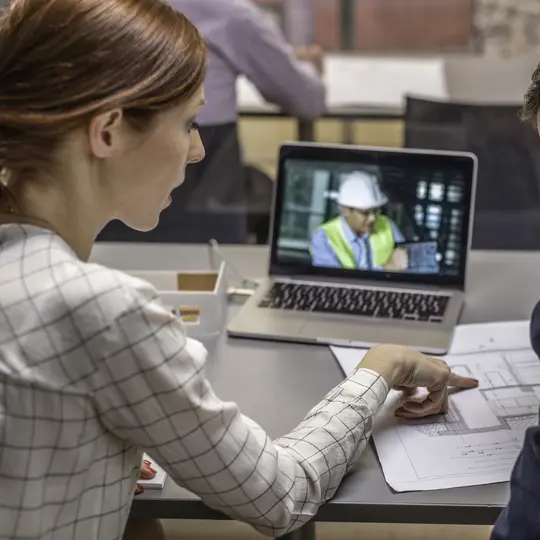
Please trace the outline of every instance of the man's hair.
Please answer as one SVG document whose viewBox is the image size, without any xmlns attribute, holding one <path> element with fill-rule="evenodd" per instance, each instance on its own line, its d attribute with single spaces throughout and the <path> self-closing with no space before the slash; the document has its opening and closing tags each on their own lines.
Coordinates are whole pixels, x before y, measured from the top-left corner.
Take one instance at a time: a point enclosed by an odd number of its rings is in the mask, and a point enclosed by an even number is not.
<svg viewBox="0 0 540 540">
<path fill-rule="evenodd" d="M 539 64 L 532 76 L 532 82 L 525 95 L 524 102 L 521 113 L 521 118 L 525 121 L 532 122 L 536 127 L 537 121 L 537 116 L 540 109 L 540 64 Z"/>
</svg>

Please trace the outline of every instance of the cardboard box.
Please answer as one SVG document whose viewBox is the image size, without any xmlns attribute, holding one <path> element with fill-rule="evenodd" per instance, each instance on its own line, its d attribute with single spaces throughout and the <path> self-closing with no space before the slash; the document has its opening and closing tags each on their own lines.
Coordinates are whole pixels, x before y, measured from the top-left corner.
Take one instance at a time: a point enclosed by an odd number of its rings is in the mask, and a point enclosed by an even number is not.
<svg viewBox="0 0 540 540">
<path fill-rule="evenodd" d="M 130 271 L 129 274 L 149 282 L 157 289 L 165 307 L 169 309 L 183 321 L 188 336 L 198 339 L 219 334 L 224 329 L 227 306 L 227 285 L 225 264 L 222 264 L 218 271 Z"/>
</svg>

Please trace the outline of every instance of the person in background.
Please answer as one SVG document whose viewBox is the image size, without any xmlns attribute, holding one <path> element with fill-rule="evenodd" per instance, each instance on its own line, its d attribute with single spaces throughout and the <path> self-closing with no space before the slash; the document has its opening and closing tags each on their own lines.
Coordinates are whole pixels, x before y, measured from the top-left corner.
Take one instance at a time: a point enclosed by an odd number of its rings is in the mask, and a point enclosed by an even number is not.
<svg viewBox="0 0 540 540">
<path fill-rule="evenodd" d="M 246 177 L 238 135 L 238 117 L 236 84 L 239 76 L 244 75 L 251 81 L 267 101 L 277 105 L 293 118 L 312 119 L 321 116 L 325 110 L 326 89 L 322 78 L 323 68 L 323 52 L 317 45 L 294 48 L 288 45 L 284 36 L 263 11 L 248 0 L 170 0 L 171 4 L 186 15 L 199 29 L 207 44 L 209 57 L 207 77 L 205 82 L 206 104 L 197 119 L 200 134 L 207 153 L 207 159 L 191 168 L 179 193 L 155 230 L 145 235 L 134 233 L 119 222 L 112 223 L 100 236 L 100 240 L 122 240 L 168 242 L 188 242 L 207 243 L 212 237 L 223 243 L 245 243 L 248 237 L 247 222 Z"/>
<path fill-rule="evenodd" d="M 540 427 L 536 426 L 528 429 L 526 433 L 523 448 L 516 462 L 511 476 L 510 487 L 510 498 L 509 502 L 496 523 L 491 536 L 491 540 L 536 540 L 540 538 Z M 532 77 L 532 82 L 526 94 L 522 115 L 523 119 L 532 123 L 540 133 L 540 64 Z M 540 360 L 540 302 L 537 302 L 531 318 L 530 326 L 531 346 Z"/>
<path fill-rule="evenodd" d="M 205 152 L 194 123 L 205 101 L 206 46 L 195 26 L 163 0 L 16 0 L 0 17 L 0 334 L 0 539 L 119 540 L 124 533 L 144 451 L 166 471 L 174 482 L 200 496 L 203 502 L 235 519 L 246 521 L 268 536 L 279 537 L 311 520 L 323 503 L 331 498 L 370 438 L 373 418 L 391 388 L 428 387 L 425 401 L 406 401 L 395 413 L 411 419 L 442 412 L 447 407 L 448 385 L 471 389 L 478 382 L 453 374 L 444 362 L 396 345 L 380 345 L 367 353 L 358 369 L 316 405 L 298 427 L 275 442 L 232 401 L 221 401 L 204 375 L 207 352 L 202 344 L 187 337 L 182 321 L 163 305 L 155 288 L 145 281 L 88 261 L 97 235 L 112 218 L 140 231 L 151 231 L 172 201 L 172 192 L 184 182 L 186 167 L 202 161 Z"/>
<path fill-rule="evenodd" d="M 405 238 L 393 221 L 389 218 L 381 214 L 381 208 L 388 203 L 388 198 L 381 190 L 376 175 L 361 170 L 343 176 L 337 199 L 342 214 L 322 225 L 313 235 L 311 245 L 311 258 L 314 266 L 366 270 L 404 271 L 408 265 L 408 254 L 404 248 L 396 248 L 394 244 L 404 242 Z"/>
<path fill-rule="evenodd" d="M 239 76 L 244 75 L 252 82 L 266 100 L 277 105 L 291 116 L 306 119 L 315 119 L 325 112 L 326 88 L 321 76 L 324 68 L 322 51 L 317 45 L 294 48 L 288 44 L 284 36 L 263 11 L 249 0 L 170 0 L 171 4 L 189 18 L 198 28 L 208 46 L 208 69 L 205 84 L 206 104 L 197 119 L 199 126 L 235 126 L 237 121 L 237 106 L 236 83 Z"/>
</svg>

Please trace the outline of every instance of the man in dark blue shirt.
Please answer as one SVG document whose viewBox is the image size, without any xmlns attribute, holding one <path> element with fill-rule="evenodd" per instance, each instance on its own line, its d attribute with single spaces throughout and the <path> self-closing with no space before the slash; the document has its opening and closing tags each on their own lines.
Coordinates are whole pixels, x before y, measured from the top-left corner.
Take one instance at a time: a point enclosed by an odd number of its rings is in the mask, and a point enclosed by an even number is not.
<svg viewBox="0 0 540 540">
<path fill-rule="evenodd" d="M 508 505 L 501 515 L 494 528 L 491 540 L 540 540 L 540 427 L 528 428 L 525 439 L 523 449 L 514 467 L 511 479 L 511 496 Z M 536 307 L 531 318 L 530 331 L 532 346 L 536 353 L 540 358 L 540 301 Z"/>
<path fill-rule="evenodd" d="M 540 427 L 531 427 L 527 432 L 521 453 L 515 465 L 510 482 L 510 502 L 499 518 L 493 530 L 491 540 L 540 540 Z M 540 64 L 532 76 L 532 82 L 526 95 L 522 113 L 524 120 L 528 120 L 540 131 Z M 540 357 L 540 301 L 532 313 L 530 330 L 532 347 L 535 353 Z"/>
<path fill-rule="evenodd" d="M 523 449 L 515 465 L 511 479 L 511 496 L 507 507 L 501 515 L 494 528 L 491 540 L 540 540 L 540 427 L 533 427 L 528 430 L 525 437 Z M 526 95 L 522 114 L 525 120 L 530 121 L 540 131 L 540 64 L 532 77 L 532 83 Z M 534 309 L 530 325 L 531 344 L 536 354 L 540 357 L 540 301 Z"/>
</svg>

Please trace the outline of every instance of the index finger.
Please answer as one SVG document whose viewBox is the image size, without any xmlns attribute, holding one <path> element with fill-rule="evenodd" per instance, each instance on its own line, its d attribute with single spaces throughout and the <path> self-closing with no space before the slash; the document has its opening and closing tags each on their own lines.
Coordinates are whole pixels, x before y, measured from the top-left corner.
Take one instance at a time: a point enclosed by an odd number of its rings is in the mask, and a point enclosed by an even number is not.
<svg viewBox="0 0 540 540">
<path fill-rule="evenodd" d="M 478 387 L 479 382 L 476 379 L 468 377 L 464 377 L 456 374 L 450 371 L 450 373 L 447 385 L 450 386 L 462 389 L 472 389 Z"/>
</svg>

